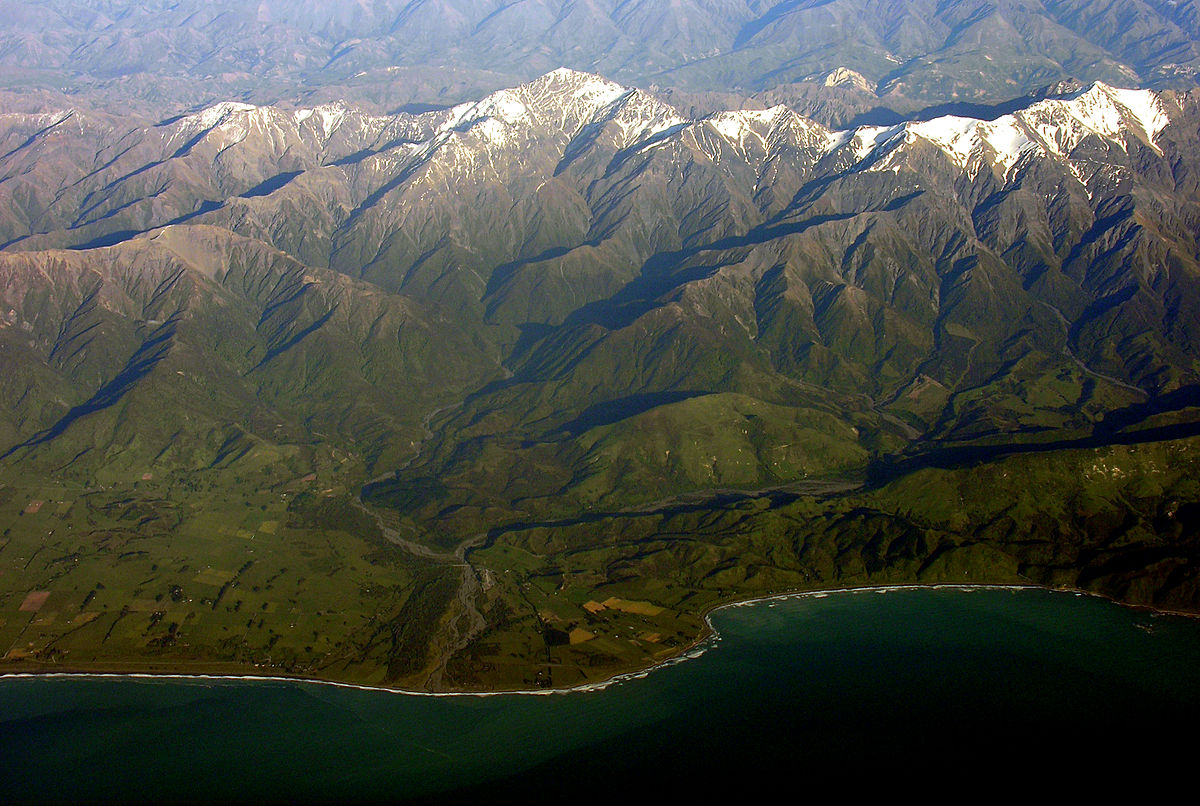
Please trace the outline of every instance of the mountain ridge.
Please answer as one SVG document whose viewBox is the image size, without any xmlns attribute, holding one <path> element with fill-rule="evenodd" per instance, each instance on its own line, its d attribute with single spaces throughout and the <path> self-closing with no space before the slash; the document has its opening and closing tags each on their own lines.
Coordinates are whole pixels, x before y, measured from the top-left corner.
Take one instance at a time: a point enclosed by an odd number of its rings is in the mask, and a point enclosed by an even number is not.
<svg viewBox="0 0 1200 806">
<path fill-rule="evenodd" d="M 983 129 L 1007 138 L 1007 148 L 1033 148 L 1062 157 L 1090 133 L 1112 139 L 1131 130 L 1150 146 L 1167 121 L 1158 98 L 1147 91 L 1121 90 L 1099 83 L 1065 98 L 1032 102 L 1025 109 L 990 120 L 950 116 L 883 127 L 863 126 L 835 132 L 779 106 L 766 110 L 735 110 L 686 121 L 669 107 L 628 88 L 583 73 L 561 69 L 517 89 L 531 92 L 569 75 L 568 87 L 603 88 L 599 102 L 581 111 L 559 110 L 562 115 L 585 114 L 588 126 L 601 128 L 610 122 L 621 130 L 616 142 L 619 161 L 686 131 L 697 138 L 696 128 L 708 126 L 747 157 L 745 136 L 754 135 L 764 148 L 770 139 L 792 135 L 786 146 L 811 150 L 817 160 L 850 145 L 858 165 L 883 153 L 884 147 L 895 147 L 902 132 L 908 145 L 916 137 L 930 142 L 957 161 L 969 160 Z M 190 150 L 209 138 L 217 157 L 241 143 L 256 125 L 276 153 L 287 142 L 314 136 L 320 155 L 309 157 L 310 168 L 325 168 L 343 161 L 388 160 L 403 167 L 433 157 L 441 148 L 450 148 L 453 159 L 474 160 L 468 138 L 475 135 L 478 148 L 504 146 L 505 131 L 520 130 L 528 107 L 513 98 L 515 90 L 505 90 L 444 112 L 386 117 L 368 116 L 343 105 L 286 111 L 224 101 L 195 114 L 158 124 L 169 132 L 156 159 L 140 170 L 151 170 L 166 160 L 186 157 Z M 79 112 L 69 109 L 57 115 L 15 116 L 34 132 L 6 156 L 10 157 Z M 248 198 L 279 189 L 266 184 L 285 176 L 288 183 L 304 172 L 269 176 L 261 170 L 251 172 L 260 182 L 243 181 L 241 192 L 227 195 Z M 357 131 L 350 133 L 350 142 L 337 147 L 331 141 L 347 114 L 355 119 Z M 565 116 L 559 129 L 542 123 L 542 131 L 561 132 L 573 140 L 584 135 L 581 124 L 568 133 Z M 998 148 L 990 141 L 992 155 L 1013 163 L 1022 154 Z M 595 119 L 612 105 L 613 120 Z M 320 122 L 320 131 L 307 124 L 314 118 Z M 565 152 L 559 170 L 572 158 Z M 17 240 L 9 240 L 6 249 L 17 245 Z M 719 153 L 707 155 L 719 162 Z M 730 133 L 739 133 L 735 144 Z"/>
</svg>

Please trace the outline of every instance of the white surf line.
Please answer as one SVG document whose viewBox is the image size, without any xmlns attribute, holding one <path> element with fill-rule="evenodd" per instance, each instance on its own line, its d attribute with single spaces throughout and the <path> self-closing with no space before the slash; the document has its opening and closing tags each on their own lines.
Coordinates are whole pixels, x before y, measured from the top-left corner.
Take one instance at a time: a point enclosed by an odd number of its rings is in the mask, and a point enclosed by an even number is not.
<svg viewBox="0 0 1200 806">
<path fill-rule="evenodd" d="M 814 598 L 818 599 L 837 594 L 884 594 L 898 591 L 921 590 L 956 590 L 966 592 L 997 590 L 1019 591 L 1034 590 L 1094 597 L 1118 604 L 1122 604 L 1099 594 L 1076 589 L 1052 588 L 1035 585 L 1007 584 L 933 583 L 851 587 L 779 593 L 718 605 L 702 617 L 710 632 L 679 654 L 644 669 L 620 674 L 603 681 L 568 687 L 484 692 L 434 692 L 306 678 L 265 675 L 236 675 L 173 673 L 55 672 L 17 672 L 0 674 L 0 681 L 16 679 L 99 679 L 232 683 L 243 682 L 263 682 L 321 686 L 385 694 L 435 698 L 518 696 L 550 696 L 601 691 L 628 681 L 642 679 L 659 670 L 700 657 L 722 639 L 711 621 L 712 615 L 722 610 L 795 599 Z"/>
<path fill-rule="evenodd" d="M 38 679 L 97 679 L 231 683 L 244 682 L 265 682 L 320 686 L 396 695 L 436 698 L 518 696 L 550 696 L 599 691 L 629 680 L 644 678 L 653 672 L 700 656 L 717 638 L 715 632 L 679 654 L 645 669 L 620 674 L 604 681 L 568 687 L 471 692 L 434 692 L 307 678 L 265 675 L 233 675 L 190 673 L 163 673 L 71 672 L 25 672 L 0 674 L 0 681 L 11 679 L 33 680 Z"/>
<path fill-rule="evenodd" d="M 740 607 L 766 602 L 803 598 L 821 598 L 834 594 L 874 593 L 878 594 L 906 590 L 956 590 L 968 592 L 980 590 L 1044 590 L 1052 592 L 1061 592 L 1087 594 L 1087 592 L 1070 589 L 1049 588 L 1031 584 L 946 583 L 933 583 L 929 584 L 902 584 L 878 586 L 860 586 L 779 593 L 725 604 L 709 612 L 714 613 L 722 609 Z"/>
</svg>

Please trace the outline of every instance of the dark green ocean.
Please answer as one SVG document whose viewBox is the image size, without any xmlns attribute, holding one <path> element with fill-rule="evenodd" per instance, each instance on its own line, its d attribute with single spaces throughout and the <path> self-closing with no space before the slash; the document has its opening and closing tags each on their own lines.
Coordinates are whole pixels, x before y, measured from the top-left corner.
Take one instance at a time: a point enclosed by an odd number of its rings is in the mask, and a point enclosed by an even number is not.
<svg viewBox="0 0 1200 806">
<path fill-rule="evenodd" d="M 1200 621 L 1134 610 L 1091 597 L 1036 590 L 906 589 L 784 599 L 724 609 L 712 615 L 719 635 L 696 656 L 594 692 L 478 697 L 424 697 L 288 682 L 65 678 L 0 680 L 0 788 L 6 803 L 134 803 L 479 802 L 657 802 L 712 793 L 758 803 L 782 787 L 799 799 L 866 791 L 1016 794 L 1046 790 L 1103 794 L 1108 786 L 1140 785 L 1148 795 L 1173 777 L 1188 781 L 1200 756 Z"/>
</svg>

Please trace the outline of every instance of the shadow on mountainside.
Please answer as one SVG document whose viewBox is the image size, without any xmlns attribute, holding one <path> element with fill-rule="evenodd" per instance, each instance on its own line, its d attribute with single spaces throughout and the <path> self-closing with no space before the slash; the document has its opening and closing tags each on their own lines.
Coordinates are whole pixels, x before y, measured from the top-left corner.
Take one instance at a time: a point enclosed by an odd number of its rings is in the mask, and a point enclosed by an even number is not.
<svg viewBox="0 0 1200 806">
<path fill-rule="evenodd" d="M 1040 442 L 942 446 L 930 449 L 914 455 L 888 456 L 873 462 L 867 470 L 867 488 L 876 488 L 915 471 L 928 468 L 948 469 L 979 464 L 1013 455 L 1071 449 L 1085 449 L 1119 445 L 1124 446 L 1179 439 L 1200 435 L 1200 420 L 1153 427 L 1127 432 L 1123 430 L 1154 416 L 1200 406 L 1200 384 L 1183 387 L 1148 401 L 1108 413 L 1103 421 L 1095 425 L 1089 436 Z"/>
</svg>

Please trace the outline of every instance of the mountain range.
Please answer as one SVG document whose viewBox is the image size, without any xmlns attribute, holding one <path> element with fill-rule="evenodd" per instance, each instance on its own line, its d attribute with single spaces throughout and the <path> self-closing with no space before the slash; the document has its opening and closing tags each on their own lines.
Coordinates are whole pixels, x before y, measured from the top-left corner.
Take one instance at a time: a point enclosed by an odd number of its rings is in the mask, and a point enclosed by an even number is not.
<svg viewBox="0 0 1200 806">
<path fill-rule="evenodd" d="M 186 489 L 263 489 L 287 501 L 295 529 L 334 523 L 443 569 L 412 572 L 396 607 L 433 632 L 415 638 L 394 625 L 386 679 L 482 684 L 523 634 L 546 637 L 519 657 L 561 644 L 582 619 L 539 604 L 518 628 L 515 610 L 534 594 L 501 576 L 516 569 L 566 590 L 574 566 L 582 597 L 656 595 L 684 618 L 733 593 L 884 574 L 1089 585 L 1114 597 L 1187 609 L 1200 606 L 1194 562 L 1197 526 L 1187 492 L 1200 386 L 1200 94 L 1121 88 L 1101 81 L 1028 98 L 986 118 L 950 115 L 839 129 L 802 116 L 787 105 L 694 115 L 653 93 L 566 68 L 449 108 L 381 114 L 347 103 L 257 105 L 230 101 L 156 120 L 75 107 L 0 115 L 0 470 L 11 490 L 35 480 L 74 487 L 158 524 L 188 522 Z M 997 475 L 1020 471 L 1047 484 L 1104 466 L 1106 490 L 1029 503 Z M 756 542 L 735 559 L 715 548 L 645 545 L 720 523 Z M 937 513 L 949 484 L 977 495 L 983 471 L 1001 508 L 977 522 Z M 744 41 L 764 40 L 831 4 L 782 3 L 741 24 Z M 631 529 L 637 551 L 593 567 Z M 1123 462 L 1150 463 L 1164 475 L 1158 487 L 1133 474 Z M 826 510 L 808 510 L 795 496 L 834 494 Z M 332 36 L 343 23 L 333 16 L 304 22 Z M 749 573 L 751 552 L 765 552 L 766 576 Z M 1179 524 L 1132 538 L 1140 522 Z M 609 646 L 598 669 L 629 662 Z M 998 526 L 1034 508 L 1033 526 Z M 902 492 L 938 488 L 924 504 Z M 469 568 L 457 587 L 443 574 Z M 679 532 L 669 522 L 700 518 Z"/>
<path fill-rule="evenodd" d="M 526 81 L 560 65 L 601 74 L 644 88 L 747 94 L 772 91 L 808 115 L 839 115 L 849 108 L 907 114 L 924 107 L 950 103 L 997 104 L 1064 80 L 1182 89 L 1194 86 L 1199 62 L 1200 15 L 1194 0 L 1119 0 L 1115 2 L 983 0 L 642 0 L 413 0 L 304 4 L 280 0 L 238 0 L 131 3 L 126 0 L 39 0 L 0 4 L 8 24 L 0 39 L 0 60 L 8 86 L 26 95 L 40 88 L 53 100 L 61 95 L 118 108 L 187 108 L 198 99 L 240 98 L 257 104 L 301 95 L 313 100 L 351 100 L 392 109 L 408 104 L 445 106 Z"/>
</svg>

